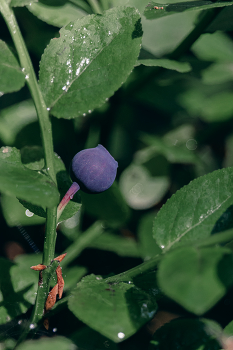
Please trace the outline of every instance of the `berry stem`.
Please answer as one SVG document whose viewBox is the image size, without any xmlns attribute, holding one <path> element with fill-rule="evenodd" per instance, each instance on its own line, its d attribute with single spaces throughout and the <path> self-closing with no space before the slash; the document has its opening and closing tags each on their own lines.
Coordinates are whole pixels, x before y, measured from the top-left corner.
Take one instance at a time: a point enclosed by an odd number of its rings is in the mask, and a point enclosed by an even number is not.
<svg viewBox="0 0 233 350">
<path fill-rule="evenodd" d="M 76 192 L 80 189 L 80 186 L 75 182 L 73 182 L 73 183 L 61 201 L 57 209 L 57 219 L 58 221 L 62 213 L 66 206 L 73 197 Z"/>
</svg>

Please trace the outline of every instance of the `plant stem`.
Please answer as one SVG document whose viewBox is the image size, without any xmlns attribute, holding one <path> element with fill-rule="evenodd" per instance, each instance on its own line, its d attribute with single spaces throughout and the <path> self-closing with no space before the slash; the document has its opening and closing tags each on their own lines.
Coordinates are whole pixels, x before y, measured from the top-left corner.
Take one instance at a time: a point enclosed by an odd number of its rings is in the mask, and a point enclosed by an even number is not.
<svg viewBox="0 0 233 350">
<path fill-rule="evenodd" d="M 21 66 L 25 74 L 25 78 L 36 107 L 40 127 L 45 160 L 47 171 L 52 180 L 57 184 L 54 166 L 54 157 L 51 122 L 49 116 L 41 91 L 38 85 L 36 77 L 29 55 L 13 11 L 9 6 L 7 0 L 0 0 L 0 11 L 2 14 L 10 32 L 18 54 Z M 54 257 L 56 237 L 56 220 L 57 208 L 55 207 L 47 210 L 47 218 L 44 245 L 43 264 L 49 266 Z M 38 287 L 37 297 L 30 323 L 37 323 L 43 316 L 43 311 L 49 288 L 49 282 L 51 275 L 50 269 L 47 269 L 42 272 L 43 280 L 42 287 Z"/>
<path fill-rule="evenodd" d="M 103 13 L 102 12 L 102 11 L 97 0 L 88 0 L 88 2 L 94 13 L 99 14 Z"/>
</svg>

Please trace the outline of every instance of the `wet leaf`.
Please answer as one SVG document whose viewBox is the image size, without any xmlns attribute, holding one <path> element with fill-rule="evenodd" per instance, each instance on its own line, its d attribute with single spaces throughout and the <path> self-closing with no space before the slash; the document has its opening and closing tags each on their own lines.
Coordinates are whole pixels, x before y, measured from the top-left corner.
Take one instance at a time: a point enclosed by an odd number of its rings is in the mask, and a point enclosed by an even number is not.
<svg viewBox="0 0 233 350">
<path fill-rule="evenodd" d="M 59 199 L 59 194 L 56 187 L 49 177 L 39 172 L 31 170 L 27 168 L 22 164 L 19 150 L 15 148 L 7 147 L 2 147 L 0 150 L 0 190 L 4 193 L 15 196 L 19 198 L 30 202 L 37 205 L 41 205 L 47 207 L 51 207 L 57 204 Z"/>
<path fill-rule="evenodd" d="M 108 283 L 100 277 L 90 275 L 83 279 L 78 285 L 69 298 L 68 307 L 75 315 L 78 318 L 92 328 L 115 342 L 119 342 L 126 339 L 137 331 L 145 323 L 152 318 L 157 309 L 157 305 L 147 293 L 136 287 L 132 283 L 130 284 L 122 282 L 118 283 Z"/>
<path fill-rule="evenodd" d="M 231 6 L 233 3 L 232 1 L 217 1 L 213 3 L 212 1 L 190 1 L 174 3 L 166 4 L 156 3 L 152 1 L 149 4 L 146 8 L 144 12 L 145 17 L 148 19 L 155 19 L 174 14 L 182 12 L 191 11 L 207 10 L 208 9 L 227 6 Z"/>
<path fill-rule="evenodd" d="M 67 1 L 64 3 L 59 5 L 51 6 L 51 5 L 41 1 L 38 1 L 33 3 L 27 7 L 30 12 L 31 12 L 40 19 L 49 24 L 60 28 L 65 25 L 69 23 L 71 21 L 78 20 L 76 19 L 81 18 L 87 14 L 87 13 L 73 4 L 71 2 Z"/>
<path fill-rule="evenodd" d="M 177 302 L 189 311 L 199 315 L 203 314 L 216 304 L 225 294 L 227 290 L 233 283 L 233 277 L 231 272 L 233 265 L 233 256 L 230 249 L 219 247 L 204 248 L 184 247 L 170 252 L 166 254 L 159 265 L 158 276 L 158 283 L 165 294 Z"/>
<path fill-rule="evenodd" d="M 135 66 L 143 65 L 148 66 L 160 67 L 177 71 L 181 73 L 185 73 L 191 71 L 191 69 L 192 69 L 190 64 L 186 62 L 180 62 L 172 60 L 166 59 L 141 59 L 137 61 Z"/>
<path fill-rule="evenodd" d="M 167 250 L 174 246 L 180 242 L 193 242 L 208 237 L 211 233 L 216 222 L 229 206 L 233 204 L 233 168 L 228 168 L 213 172 L 207 175 L 198 178 L 188 184 L 175 193 L 166 203 L 159 212 L 155 218 L 153 231 L 155 240 L 159 246 Z"/>
<path fill-rule="evenodd" d="M 102 15 L 89 15 L 81 19 L 70 23 L 60 31 L 60 38 L 52 40 L 46 49 L 42 58 L 40 66 L 40 86 L 43 93 L 47 107 L 51 109 L 51 113 L 58 118 L 74 118 L 89 112 L 105 103 L 108 98 L 121 86 L 131 72 L 133 68 L 139 53 L 142 33 L 139 12 L 132 8 L 117 7 L 107 11 Z"/>
<path fill-rule="evenodd" d="M 1 78 L 0 83 L 0 95 L 4 93 L 7 93 L 20 90 L 24 85 L 25 83 L 25 76 L 22 71 L 16 59 L 4 41 L 0 40 L 0 50 L 1 54 L 0 59 L 0 74 Z"/>
</svg>

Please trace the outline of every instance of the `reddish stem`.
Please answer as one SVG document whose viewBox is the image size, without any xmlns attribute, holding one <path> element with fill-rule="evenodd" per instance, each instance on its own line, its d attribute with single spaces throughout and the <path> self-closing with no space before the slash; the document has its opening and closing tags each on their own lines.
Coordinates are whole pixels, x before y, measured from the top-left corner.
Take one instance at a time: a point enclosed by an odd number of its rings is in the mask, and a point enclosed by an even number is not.
<svg viewBox="0 0 233 350">
<path fill-rule="evenodd" d="M 80 186 L 75 182 L 73 182 L 73 183 L 61 201 L 57 209 L 57 219 L 59 219 L 64 209 L 69 202 L 73 197 L 76 192 L 80 189 Z"/>
</svg>

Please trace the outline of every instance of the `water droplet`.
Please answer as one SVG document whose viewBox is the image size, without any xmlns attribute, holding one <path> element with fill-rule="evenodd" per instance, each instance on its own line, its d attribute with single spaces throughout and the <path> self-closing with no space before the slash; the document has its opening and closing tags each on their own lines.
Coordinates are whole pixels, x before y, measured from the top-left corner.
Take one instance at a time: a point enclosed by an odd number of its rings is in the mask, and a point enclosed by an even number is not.
<svg viewBox="0 0 233 350">
<path fill-rule="evenodd" d="M 66 85 L 62 87 L 62 90 L 66 91 L 67 89 Z"/>
<path fill-rule="evenodd" d="M 194 139 L 189 139 L 186 143 L 186 147 L 190 150 L 195 150 L 197 147 L 197 141 Z"/>
<path fill-rule="evenodd" d="M 27 209 L 25 212 L 25 213 L 27 217 L 31 217 L 35 214 Z"/>
<path fill-rule="evenodd" d="M 29 327 L 30 329 L 34 329 L 35 328 L 35 324 L 31 323 Z"/>
<path fill-rule="evenodd" d="M 128 284 L 132 284 L 133 282 L 132 281 L 128 281 Z"/>
<path fill-rule="evenodd" d="M 112 32 L 108 31 L 108 35 L 111 35 L 111 33 Z"/>
<path fill-rule="evenodd" d="M 71 83 L 68 81 L 67 80 L 66 85 L 69 85 Z"/>
<path fill-rule="evenodd" d="M 86 113 L 83 113 L 83 117 L 87 116 L 86 115 Z"/>
<path fill-rule="evenodd" d="M 67 60 L 67 63 L 65 64 L 70 65 L 71 60 Z"/>
<path fill-rule="evenodd" d="M 165 246 L 163 245 L 161 245 L 161 247 L 163 250 Z"/>
<path fill-rule="evenodd" d="M 25 79 L 29 79 L 29 75 L 28 73 L 25 77 Z"/>
<path fill-rule="evenodd" d="M 22 72 L 26 71 L 25 70 L 25 68 L 22 68 Z"/>
<path fill-rule="evenodd" d="M 50 111 L 50 108 L 47 108 L 47 111 Z"/>
<path fill-rule="evenodd" d="M 22 324 L 22 320 L 19 320 L 18 323 L 19 325 Z"/>
<path fill-rule="evenodd" d="M 88 109 L 88 113 L 91 113 L 93 111 L 89 110 Z"/>
<path fill-rule="evenodd" d="M 51 80 L 51 83 L 53 83 L 54 79 L 54 75 Z"/>
<path fill-rule="evenodd" d="M 56 333 L 57 332 L 57 328 L 53 328 L 53 332 Z"/>
<path fill-rule="evenodd" d="M 69 69 L 69 74 L 73 73 L 72 72 L 72 69 Z"/>
<path fill-rule="evenodd" d="M 0 97 L 4 95 L 4 93 L 0 91 Z"/>
<path fill-rule="evenodd" d="M 118 334 L 118 338 L 121 339 L 122 339 L 126 336 L 125 335 L 123 332 L 119 332 Z"/>
</svg>

